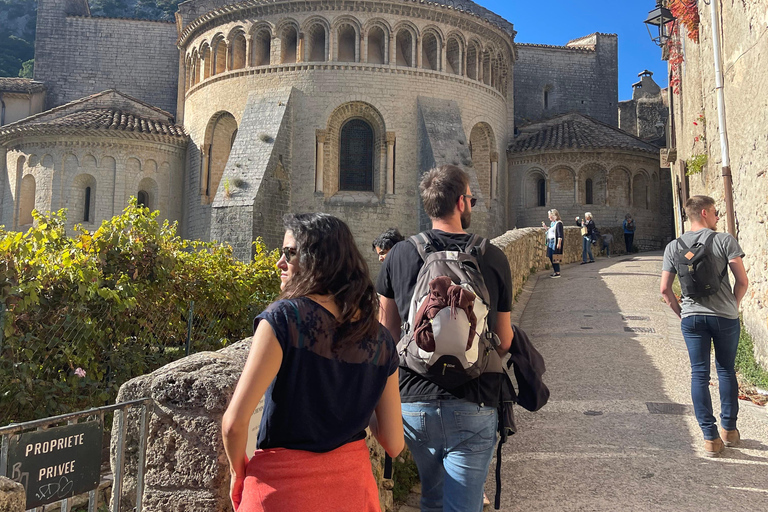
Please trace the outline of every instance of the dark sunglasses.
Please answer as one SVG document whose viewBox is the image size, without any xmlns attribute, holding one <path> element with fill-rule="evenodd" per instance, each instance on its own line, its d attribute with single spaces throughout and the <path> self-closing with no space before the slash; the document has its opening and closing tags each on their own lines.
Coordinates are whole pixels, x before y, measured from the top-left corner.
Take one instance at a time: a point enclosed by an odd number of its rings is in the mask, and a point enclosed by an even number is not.
<svg viewBox="0 0 768 512">
<path fill-rule="evenodd" d="M 478 199 L 473 196 L 469 194 L 464 194 L 463 196 L 465 199 L 468 198 L 471 206 L 474 207 L 476 204 L 477 200 Z"/>
<path fill-rule="evenodd" d="M 297 255 L 297 251 L 295 248 L 289 247 L 283 247 L 281 251 L 282 254 L 286 261 L 289 262 Z"/>
</svg>

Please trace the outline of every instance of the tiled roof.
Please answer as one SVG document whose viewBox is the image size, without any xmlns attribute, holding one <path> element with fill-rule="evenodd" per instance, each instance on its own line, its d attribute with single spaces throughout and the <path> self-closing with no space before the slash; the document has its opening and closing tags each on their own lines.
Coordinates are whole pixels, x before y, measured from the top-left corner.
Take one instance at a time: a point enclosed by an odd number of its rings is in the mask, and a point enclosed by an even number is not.
<svg viewBox="0 0 768 512">
<path fill-rule="evenodd" d="M 83 110 L 51 120 L 43 121 L 33 121 L 25 125 L 31 127 L 39 126 L 58 127 L 66 127 L 99 130 L 109 130 L 140 133 L 165 135 L 176 137 L 187 137 L 183 127 L 161 120 L 149 119 L 115 109 L 101 108 Z"/>
<path fill-rule="evenodd" d="M 577 51 L 588 52 L 595 52 L 594 48 L 587 47 L 583 46 L 568 46 L 554 45 L 531 43 L 515 43 L 515 46 L 520 47 L 543 48 L 563 50 Z"/>
<path fill-rule="evenodd" d="M 431 3 L 451 7 L 458 10 L 473 14 L 488 21 L 502 29 L 514 38 L 515 32 L 512 24 L 499 15 L 485 8 L 470 0 L 416 0 L 427 4 Z"/>
<path fill-rule="evenodd" d="M 41 92 L 45 90 L 45 87 L 43 83 L 26 78 L 8 77 L 0 77 L 0 92 L 32 93 Z"/>
<path fill-rule="evenodd" d="M 587 116 L 577 113 L 568 113 L 549 120 L 534 123 L 521 127 L 519 135 L 513 140 L 508 149 L 508 153 L 538 152 L 572 150 L 599 150 L 604 149 L 627 150 L 658 154 L 659 148 L 645 142 L 641 139 L 619 129 Z"/>
</svg>

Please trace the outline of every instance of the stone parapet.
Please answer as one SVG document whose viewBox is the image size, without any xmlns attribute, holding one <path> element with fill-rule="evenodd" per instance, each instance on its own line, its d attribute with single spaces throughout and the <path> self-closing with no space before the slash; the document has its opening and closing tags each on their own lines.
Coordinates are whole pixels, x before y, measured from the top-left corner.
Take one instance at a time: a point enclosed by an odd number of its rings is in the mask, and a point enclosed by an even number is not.
<svg viewBox="0 0 768 512">
<path fill-rule="evenodd" d="M 0 509 L 4 512 L 24 512 L 26 508 L 26 499 L 25 490 L 22 484 L 14 481 L 4 476 L 0 476 Z"/>
</svg>

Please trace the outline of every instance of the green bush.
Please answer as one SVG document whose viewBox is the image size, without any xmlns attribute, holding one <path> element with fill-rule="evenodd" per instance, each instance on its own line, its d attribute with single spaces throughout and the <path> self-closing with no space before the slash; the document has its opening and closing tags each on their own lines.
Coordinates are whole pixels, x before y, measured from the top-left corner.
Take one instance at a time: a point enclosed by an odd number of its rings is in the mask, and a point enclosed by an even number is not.
<svg viewBox="0 0 768 512">
<path fill-rule="evenodd" d="M 768 389 L 768 371 L 759 364 L 755 357 L 754 342 L 742 322 L 738 348 L 735 363 L 735 368 L 748 383 L 763 389 Z"/>
<path fill-rule="evenodd" d="M 0 416 L 4 423 L 32 419 L 112 403 L 121 384 L 134 377 L 148 372 L 184 355 L 189 324 L 193 327 L 192 350 L 215 350 L 250 335 L 253 316 L 269 304 L 279 292 L 279 275 L 275 267 L 278 251 L 268 252 L 264 244 L 257 240 L 254 260 L 247 264 L 233 259 L 230 246 L 182 240 L 176 233 L 176 224 L 157 223 L 158 214 L 136 204 L 135 198 L 123 213 L 103 223 L 94 233 L 76 226 L 74 237 L 66 236 L 64 211 L 43 215 L 34 212 L 35 225 L 25 233 L 0 231 L 0 307 L 5 306 L 0 323 Z M 194 301 L 194 313 L 190 322 L 189 312 Z"/>
</svg>

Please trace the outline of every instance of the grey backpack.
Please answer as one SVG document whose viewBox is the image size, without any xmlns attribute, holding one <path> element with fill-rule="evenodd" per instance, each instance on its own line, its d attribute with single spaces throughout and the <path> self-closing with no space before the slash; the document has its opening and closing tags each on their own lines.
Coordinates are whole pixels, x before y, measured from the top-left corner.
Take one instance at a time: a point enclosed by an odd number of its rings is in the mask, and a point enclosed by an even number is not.
<svg viewBox="0 0 768 512">
<path fill-rule="evenodd" d="M 408 318 L 402 327 L 402 336 L 398 346 L 400 364 L 434 382 L 445 389 L 451 389 L 462 385 L 487 372 L 503 373 L 501 359 L 495 349 L 500 342 L 488 325 L 488 316 L 490 312 L 490 297 L 481 272 L 478 259 L 485 253 L 487 240 L 473 234 L 464 248 L 456 246 L 445 247 L 430 240 L 425 233 L 418 233 L 407 240 L 416 247 L 424 263 L 419 272 L 409 306 Z M 456 306 L 442 303 L 430 286 L 435 279 L 449 277 L 452 285 L 462 288 L 451 290 L 456 297 L 460 291 L 465 301 L 474 296 L 471 304 L 463 309 Z M 426 350 L 423 343 L 418 343 L 417 337 L 426 332 L 432 342 Z M 431 309 L 429 315 L 423 313 L 426 309 Z M 471 317 L 475 319 L 473 333 Z M 420 325 L 414 325 L 420 319 Z"/>
</svg>

